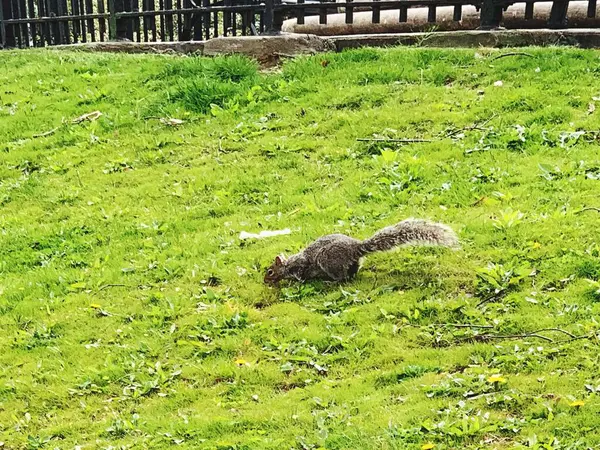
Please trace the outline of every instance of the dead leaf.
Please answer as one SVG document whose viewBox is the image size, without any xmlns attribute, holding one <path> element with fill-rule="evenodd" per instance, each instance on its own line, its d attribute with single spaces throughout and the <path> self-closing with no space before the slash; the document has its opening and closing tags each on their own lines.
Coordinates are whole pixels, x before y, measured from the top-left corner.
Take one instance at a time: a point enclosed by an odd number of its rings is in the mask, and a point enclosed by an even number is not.
<svg viewBox="0 0 600 450">
<path fill-rule="evenodd" d="M 183 124 L 184 122 L 183 120 L 174 118 L 161 118 L 160 121 L 162 124 L 170 126 L 178 126 Z"/>
<path fill-rule="evenodd" d="M 92 122 L 96 120 L 103 115 L 100 111 L 95 111 L 88 113 L 81 116 L 72 120 L 72 123 L 77 124 L 87 120 L 88 121 Z"/>
<path fill-rule="evenodd" d="M 592 114 L 595 110 L 596 108 L 594 103 L 589 103 L 588 106 L 588 114 Z"/>
<path fill-rule="evenodd" d="M 503 81 L 499 80 L 495 82 L 494 81 L 494 86 L 498 87 L 502 87 L 503 85 Z"/>
<path fill-rule="evenodd" d="M 291 230 L 288 228 L 281 230 L 273 230 L 275 231 L 264 230 L 257 234 L 255 233 L 250 233 L 243 231 L 240 233 L 239 238 L 241 240 L 250 239 L 248 238 L 261 239 L 281 235 L 286 235 L 291 233 Z"/>
</svg>

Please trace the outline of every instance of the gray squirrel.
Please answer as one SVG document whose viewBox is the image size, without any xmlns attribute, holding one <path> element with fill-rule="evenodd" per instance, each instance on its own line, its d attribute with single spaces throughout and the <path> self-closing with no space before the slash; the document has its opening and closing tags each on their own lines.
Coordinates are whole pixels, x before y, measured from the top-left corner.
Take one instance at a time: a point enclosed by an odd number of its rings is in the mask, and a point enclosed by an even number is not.
<svg viewBox="0 0 600 450">
<path fill-rule="evenodd" d="M 274 262 L 268 269 L 264 278 L 265 284 L 277 284 L 282 280 L 287 279 L 303 282 L 308 280 L 319 279 L 329 281 L 341 281 L 348 280 L 355 276 L 359 268 L 361 258 L 370 253 L 389 250 L 401 245 L 435 245 L 455 248 L 459 246 L 458 238 L 452 229 L 444 224 L 413 218 L 401 221 L 397 224 L 382 229 L 370 238 L 363 241 L 358 240 L 342 234 L 334 234 L 323 236 L 312 243 L 301 252 L 286 258 L 282 256 L 277 256 Z"/>
</svg>

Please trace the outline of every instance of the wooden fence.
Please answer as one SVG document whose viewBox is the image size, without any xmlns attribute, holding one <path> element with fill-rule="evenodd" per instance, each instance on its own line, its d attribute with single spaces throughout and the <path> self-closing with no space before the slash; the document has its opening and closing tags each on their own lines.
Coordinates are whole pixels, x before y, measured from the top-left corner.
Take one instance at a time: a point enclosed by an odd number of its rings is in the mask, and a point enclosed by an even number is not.
<svg viewBox="0 0 600 450">
<path fill-rule="evenodd" d="M 503 10 L 515 1 L 505 0 L 383 0 L 359 1 L 347 0 L 335 3 L 331 0 L 0 0 L 0 48 L 20 48 L 114 40 L 126 40 L 142 42 L 201 40 L 222 36 L 273 33 L 280 31 L 284 18 L 295 17 L 301 25 L 307 15 L 318 15 L 320 24 L 327 24 L 327 14 L 345 8 L 346 23 L 352 24 L 355 8 L 372 10 L 372 23 L 379 23 L 381 10 L 394 9 L 399 11 L 398 22 L 407 22 L 407 9 L 414 7 L 428 7 L 428 22 L 436 22 L 436 7 L 454 6 L 454 21 L 461 21 L 463 5 L 473 5 L 480 10 L 481 28 L 492 28 L 500 24 Z M 549 21 L 550 27 L 559 28 L 565 26 L 568 1 L 554 1 Z M 525 19 L 532 19 L 534 3 L 541 0 L 524 0 L 526 4 Z M 596 17 L 596 0 L 589 0 L 588 17 Z"/>
</svg>

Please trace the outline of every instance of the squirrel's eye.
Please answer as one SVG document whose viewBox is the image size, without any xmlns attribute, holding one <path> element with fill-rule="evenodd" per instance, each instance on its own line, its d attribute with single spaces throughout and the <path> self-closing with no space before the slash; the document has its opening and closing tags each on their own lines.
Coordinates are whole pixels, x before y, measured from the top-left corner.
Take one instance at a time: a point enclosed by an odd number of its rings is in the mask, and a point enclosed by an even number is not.
<svg viewBox="0 0 600 450">
<path fill-rule="evenodd" d="M 274 273 L 272 269 L 269 269 L 267 273 L 268 276 L 272 276 Z"/>
</svg>

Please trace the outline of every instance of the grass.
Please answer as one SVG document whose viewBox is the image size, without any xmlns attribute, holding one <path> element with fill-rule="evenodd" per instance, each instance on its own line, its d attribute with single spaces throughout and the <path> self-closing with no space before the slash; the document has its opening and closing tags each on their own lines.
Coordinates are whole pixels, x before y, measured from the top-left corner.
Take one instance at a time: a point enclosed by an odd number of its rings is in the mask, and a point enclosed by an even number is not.
<svg viewBox="0 0 600 450">
<path fill-rule="evenodd" d="M 597 103 L 600 52 L 571 49 L 527 49 L 534 56 L 493 59 L 487 51 L 404 48 L 320 55 L 287 62 L 280 73 L 260 73 L 254 63 L 238 57 L 212 59 L 73 53 L 45 51 L 3 52 L 0 66 L 0 440 L 5 448 L 106 448 L 309 449 L 504 448 L 573 449 L 600 447 L 598 355 L 600 259 L 597 211 L 582 208 L 598 206 L 600 168 L 596 134 L 577 134 L 578 130 L 599 130 Z M 463 250 L 413 248 L 370 256 L 354 281 L 340 285 L 316 283 L 271 289 L 262 284 L 263 272 L 278 252 L 294 253 L 316 237 L 337 231 L 361 238 L 411 215 L 449 223 L 461 235 Z M 292 235 L 240 242 L 239 233 L 289 228 Z M 432 139 L 408 145 L 355 140 L 372 137 Z M 95 110 L 103 114 L 96 120 L 72 121 Z"/>
</svg>

